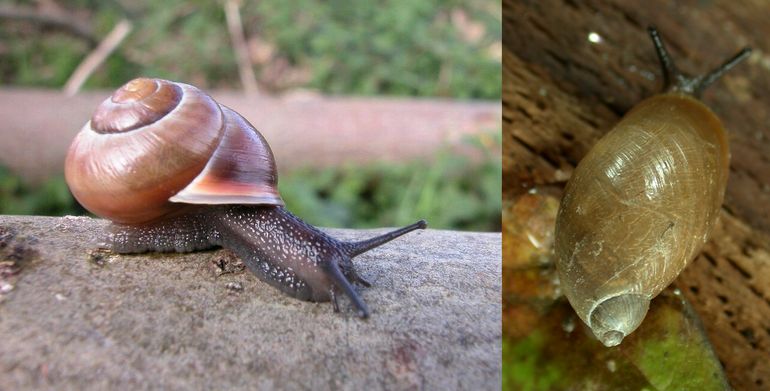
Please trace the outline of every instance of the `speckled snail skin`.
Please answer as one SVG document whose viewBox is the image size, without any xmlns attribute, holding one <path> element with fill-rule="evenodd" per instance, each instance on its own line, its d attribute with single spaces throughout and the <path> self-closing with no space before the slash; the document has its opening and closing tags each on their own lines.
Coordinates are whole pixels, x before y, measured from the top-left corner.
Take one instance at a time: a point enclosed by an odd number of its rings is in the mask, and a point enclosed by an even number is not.
<svg viewBox="0 0 770 391">
<path fill-rule="evenodd" d="M 102 103 L 71 145 L 65 163 L 65 176 L 73 195 L 87 210 L 112 221 L 106 237 L 106 244 L 110 250 L 120 253 L 161 252 L 187 252 L 221 246 L 234 251 L 252 272 L 264 281 L 285 293 L 300 300 L 333 302 L 335 311 L 339 311 L 337 296 L 341 291 L 349 297 L 361 317 L 369 317 L 369 310 L 351 284 L 358 283 L 368 287 L 369 283 L 355 272 L 351 258 L 426 225 L 423 220 L 406 227 L 361 242 L 342 242 L 305 223 L 286 210 L 277 189 L 277 171 L 272 152 L 262 135 L 242 117 L 193 86 L 164 80 L 140 78 L 129 82 Z"/>
<path fill-rule="evenodd" d="M 593 147 L 576 168 L 566 187 L 557 218 L 555 238 L 558 273 L 562 288 L 575 311 L 605 346 L 616 346 L 640 325 L 648 310 L 650 301 L 675 279 L 684 268 L 698 253 L 708 238 L 721 209 L 729 168 L 729 151 L 726 133 L 720 121 L 712 111 L 697 99 L 701 91 L 750 54 L 750 49 L 745 49 L 706 76 L 689 78 L 677 71 L 655 29 L 651 27 L 650 32 L 664 71 L 665 92 L 647 99 L 637 105 Z"/>
</svg>

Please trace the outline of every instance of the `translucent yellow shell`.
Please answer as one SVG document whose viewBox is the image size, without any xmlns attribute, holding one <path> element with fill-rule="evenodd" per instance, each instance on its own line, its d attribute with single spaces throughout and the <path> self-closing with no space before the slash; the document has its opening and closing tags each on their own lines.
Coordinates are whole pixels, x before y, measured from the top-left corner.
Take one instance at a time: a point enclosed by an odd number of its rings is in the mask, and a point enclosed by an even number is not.
<svg viewBox="0 0 770 391">
<path fill-rule="evenodd" d="M 640 103 L 586 155 L 575 170 L 566 188 L 556 222 L 556 243 L 557 267 L 563 290 L 578 315 L 605 345 L 614 346 L 639 326 L 649 308 L 649 301 L 669 285 L 696 255 L 707 240 L 720 211 L 728 176 L 729 151 L 725 132 L 720 121 L 705 105 L 685 94 L 669 93 L 655 96 Z"/>
</svg>

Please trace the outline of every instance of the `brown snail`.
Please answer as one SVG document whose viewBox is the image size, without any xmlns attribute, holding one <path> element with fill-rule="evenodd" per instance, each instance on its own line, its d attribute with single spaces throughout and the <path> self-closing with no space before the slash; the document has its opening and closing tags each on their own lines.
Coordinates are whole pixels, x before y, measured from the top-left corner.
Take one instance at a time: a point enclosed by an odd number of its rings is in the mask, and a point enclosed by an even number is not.
<svg viewBox="0 0 770 391">
<path fill-rule="evenodd" d="M 697 98 L 703 90 L 750 54 L 750 49 L 746 48 L 704 77 L 687 77 L 678 71 L 662 43 L 656 30 L 650 26 L 649 31 L 663 69 L 665 91 L 639 103 L 591 149 L 576 168 L 566 187 L 557 218 L 555 240 L 558 272 L 563 290 L 575 311 L 604 345 L 615 346 L 640 325 L 648 310 L 650 300 L 667 287 L 696 255 L 707 240 L 721 209 L 729 168 L 729 153 L 727 135 L 718 117 Z"/>
<path fill-rule="evenodd" d="M 252 272 L 262 280 L 295 298 L 310 301 L 333 301 L 335 312 L 339 310 L 337 299 L 339 293 L 347 294 L 361 317 L 369 317 L 369 310 L 351 284 L 358 283 L 368 287 L 370 283 L 356 273 L 351 258 L 416 229 L 425 229 L 426 223 L 422 220 L 403 228 L 361 242 L 342 242 L 307 224 L 287 211 L 277 189 L 277 173 L 272 151 L 262 135 L 244 118 L 193 86 L 157 79 L 140 78 L 128 82 L 103 102 L 72 143 L 65 162 L 65 176 L 73 195 L 87 210 L 112 221 L 105 240 L 108 248 L 118 253 L 163 252 L 187 252 L 221 246 L 234 251 Z"/>
</svg>

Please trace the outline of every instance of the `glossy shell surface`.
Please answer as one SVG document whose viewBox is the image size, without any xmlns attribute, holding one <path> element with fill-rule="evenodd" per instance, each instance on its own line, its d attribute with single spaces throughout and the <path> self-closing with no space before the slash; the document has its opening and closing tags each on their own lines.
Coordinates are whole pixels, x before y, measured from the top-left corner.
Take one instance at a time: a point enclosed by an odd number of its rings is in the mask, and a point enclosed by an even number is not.
<svg viewBox="0 0 770 391">
<path fill-rule="evenodd" d="M 726 134 L 719 120 L 705 105 L 686 95 L 671 93 L 655 96 L 640 103 L 586 155 L 575 170 L 566 188 L 557 218 L 556 243 L 557 266 L 563 290 L 576 312 L 606 346 L 615 346 L 639 325 L 647 311 L 649 301 L 673 281 L 680 272 L 697 254 L 708 238 L 720 211 L 727 180 L 729 156 Z"/>
<path fill-rule="evenodd" d="M 176 203 L 239 204 L 261 204 L 284 205 L 276 189 L 277 175 L 273 154 L 263 137 L 241 116 L 221 106 L 201 90 L 189 85 L 156 79 L 141 78 L 130 81 L 102 103 L 71 145 L 65 163 L 66 180 L 76 199 L 91 212 L 119 223 L 140 223 L 154 220 L 179 208 Z"/>
</svg>

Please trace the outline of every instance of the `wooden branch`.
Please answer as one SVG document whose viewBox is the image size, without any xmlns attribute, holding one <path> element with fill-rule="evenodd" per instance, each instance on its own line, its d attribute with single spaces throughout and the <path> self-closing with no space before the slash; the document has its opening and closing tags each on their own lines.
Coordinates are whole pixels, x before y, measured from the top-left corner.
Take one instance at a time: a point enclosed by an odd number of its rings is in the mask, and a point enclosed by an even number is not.
<svg viewBox="0 0 770 391">
<path fill-rule="evenodd" d="M 268 139 L 279 166 L 279 175 L 303 167 L 328 167 L 346 164 L 365 164 L 375 162 L 402 162 L 414 159 L 432 159 L 440 148 L 448 146 L 460 149 L 465 136 L 476 136 L 500 128 L 500 103 L 457 101 L 443 99 L 376 97 L 306 97 L 299 99 L 290 96 L 272 97 L 262 94 L 248 98 L 241 91 L 212 91 L 212 96 L 219 102 L 244 116 Z M 88 90 L 68 98 L 58 91 L 34 89 L 0 88 L 0 141 L 0 163 L 28 181 L 37 183 L 61 172 L 66 152 L 76 134 L 90 118 L 98 104 L 111 94 L 112 90 Z"/>
<path fill-rule="evenodd" d="M 25 21 L 34 23 L 64 31 L 84 40 L 88 42 L 89 46 L 93 47 L 97 45 L 98 41 L 91 30 L 90 26 L 80 23 L 69 15 L 48 13 L 41 12 L 31 9 L 17 7 L 10 5 L 0 5 L 0 19 L 5 19 Z"/>
<path fill-rule="evenodd" d="M 107 58 L 120 44 L 132 30 L 132 23 L 125 18 L 119 22 L 97 47 L 97 48 L 88 55 L 78 66 L 67 81 L 63 89 L 65 93 L 70 96 L 77 93 L 88 78 Z"/>
<path fill-rule="evenodd" d="M 258 88 L 249 54 L 248 47 L 244 36 L 244 32 L 239 10 L 240 4 L 239 0 L 229 0 L 225 2 L 224 6 L 228 29 L 232 42 L 233 48 L 236 54 L 240 76 L 245 92 L 250 95 L 258 93 Z"/>
</svg>

